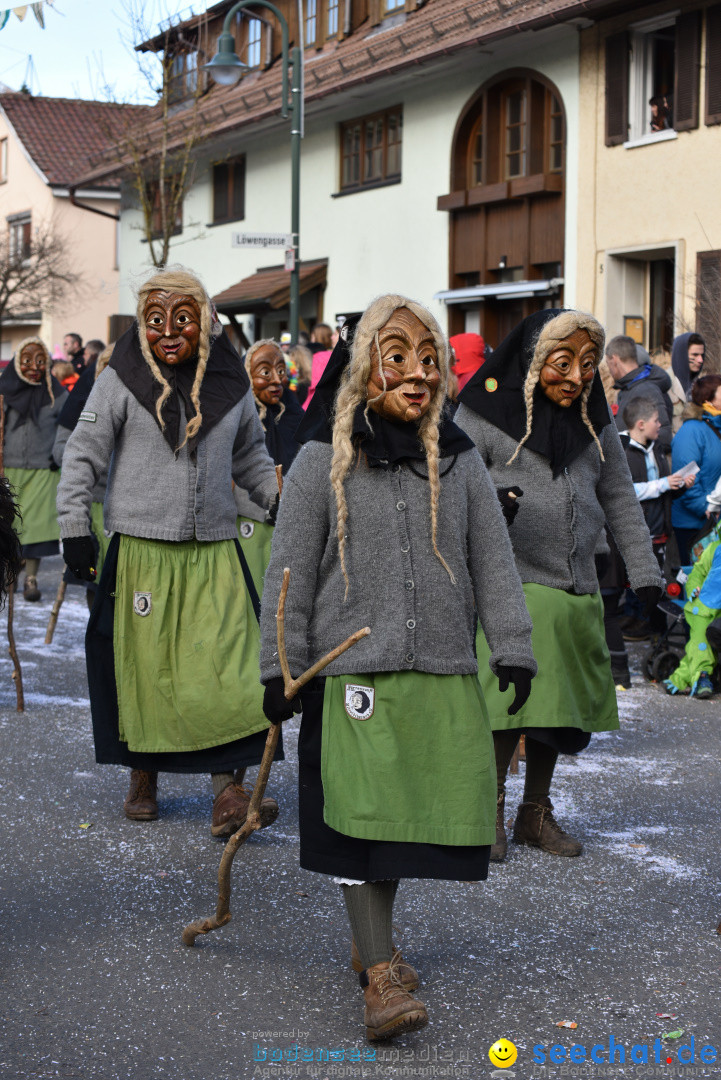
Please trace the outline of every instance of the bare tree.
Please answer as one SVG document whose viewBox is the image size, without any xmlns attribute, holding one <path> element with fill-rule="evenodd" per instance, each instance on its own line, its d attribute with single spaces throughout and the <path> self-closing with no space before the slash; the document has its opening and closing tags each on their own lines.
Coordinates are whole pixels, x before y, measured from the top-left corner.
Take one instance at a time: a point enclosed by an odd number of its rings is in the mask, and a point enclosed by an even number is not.
<svg viewBox="0 0 721 1080">
<path fill-rule="evenodd" d="M 178 27 L 168 18 L 159 33 L 152 34 L 147 6 L 139 0 L 126 0 L 125 9 L 127 31 L 126 44 L 137 62 L 139 74 L 157 100 L 142 121 L 131 112 L 112 117 L 113 152 L 122 160 L 122 170 L 134 193 L 141 213 L 143 238 L 147 241 L 150 261 L 155 266 L 164 266 L 168 261 L 172 237 L 181 231 L 183 202 L 194 180 L 195 154 L 202 135 L 198 104 L 205 91 L 205 79 L 201 68 L 203 20 L 189 30 Z"/>
<path fill-rule="evenodd" d="M 61 304 L 70 290 L 77 288 L 82 278 L 69 258 L 67 244 L 52 224 L 43 224 L 31 230 L 29 223 L 24 231 L 10 224 L 0 242 L 0 327 L 4 321 L 25 319 L 30 313 L 54 311 Z"/>
</svg>

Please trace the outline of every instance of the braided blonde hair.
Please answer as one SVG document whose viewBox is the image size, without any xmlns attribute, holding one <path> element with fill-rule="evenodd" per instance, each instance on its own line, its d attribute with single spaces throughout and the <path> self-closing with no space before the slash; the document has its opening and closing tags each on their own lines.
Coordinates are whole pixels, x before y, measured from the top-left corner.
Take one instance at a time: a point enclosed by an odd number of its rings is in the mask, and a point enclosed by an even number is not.
<svg viewBox="0 0 721 1080">
<path fill-rule="evenodd" d="M 249 377 L 251 388 L 258 410 L 259 417 L 265 429 L 265 420 L 267 413 L 267 405 L 259 399 L 255 393 L 251 371 L 251 364 L 254 356 L 263 346 L 273 346 L 281 357 L 285 360 L 284 355 L 279 343 L 273 339 L 260 339 L 253 344 L 248 350 L 245 355 L 244 362 L 246 371 Z M 276 425 L 285 411 L 285 405 L 281 400 L 279 403 L 280 408 L 275 420 Z"/>
<path fill-rule="evenodd" d="M 357 326 L 352 346 L 351 361 L 343 373 L 335 404 L 333 430 L 333 455 L 329 479 L 337 502 L 337 537 L 341 567 L 346 584 L 344 600 L 348 597 L 350 583 L 346 565 L 346 528 L 348 513 L 344 484 L 355 455 L 351 437 L 354 415 L 358 404 L 366 402 L 366 415 L 368 410 L 367 386 L 373 360 L 372 349 L 376 347 L 380 377 L 385 388 L 378 334 L 398 308 L 407 308 L 431 331 L 436 349 L 441 380 L 428 410 L 419 423 L 418 434 L 427 456 L 430 495 L 431 538 L 433 550 L 454 584 L 457 580 L 437 547 L 437 513 L 440 493 L 438 439 L 439 422 L 444 403 L 449 364 L 447 343 L 435 318 L 425 307 L 400 295 L 388 294 L 377 298 L 367 307 Z"/>
<path fill-rule="evenodd" d="M 199 278 L 181 266 L 174 266 L 157 272 L 140 287 L 136 312 L 141 351 L 155 379 L 163 388 L 156 405 L 156 415 L 162 431 L 166 429 L 161 410 L 171 393 L 171 387 L 163 375 L 152 353 L 143 330 L 143 314 L 150 293 L 157 290 L 191 296 L 199 306 L 201 316 L 197 366 L 190 396 L 196 413 L 186 424 L 185 437 L 178 451 L 199 431 L 202 421 L 200 406 L 200 389 L 207 365 L 212 341 L 222 333 L 222 327 L 215 317 L 215 313 L 207 293 Z"/>
<path fill-rule="evenodd" d="M 22 381 L 33 386 L 39 385 L 26 378 L 22 373 L 20 369 L 20 360 L 23 349 L 27 346 L 32 344 L 40 346 L 43 350 L 45 355 L 45 383 L 53 406 L 55 402 L 54 394 L 52 388 L 51 359 L 48 347 L 39 337 L 31 336 L 22 340 L 17 347 L 15 353 L 13 362 L 16 372 Z"/>
<path fill-rule="evenodd" d="M 597 348 L 599 359 L 603 357 L 605 334 L 603 327 L 592 315 L 584 312 L 568 310 L 562 312 L 544 324 L 536 340 L 532 360 L 523 387 L 524 402 L 526 411 L 526 431 L 506 465 L 510 465 L 518 455 L 522 447 L 530 437 L 532 431 L 534 394 L 539 381 L 541 371 L 547 358 L 559 344 L 579 329 L 585 330 L 593 343 Z M 598 450 L 601 461 L 605 461 L 600 442 L 588 414 L 588 402 L 593 384 L 593 380 L 584 387 L 580 398 L 580 411 L 583 422 L 589 431 Z"/>
</svg>

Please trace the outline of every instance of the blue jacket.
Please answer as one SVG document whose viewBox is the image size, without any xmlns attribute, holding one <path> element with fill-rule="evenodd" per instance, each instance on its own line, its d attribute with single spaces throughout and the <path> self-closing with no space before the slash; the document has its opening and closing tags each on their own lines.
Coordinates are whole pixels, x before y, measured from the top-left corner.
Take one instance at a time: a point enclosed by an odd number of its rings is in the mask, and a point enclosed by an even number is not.
<svg viewBox="0 0 721 1080">
<path fill-rule="evenodd" d="M 695 460 L 700 468 L 694 485 L 673 501 L 672 510 L 672 523 L 674 527 L 684 529 L 700 529 L 706 522 L 706 497 L 713 489 L 721 474 L 721 417 L 710 417 L 706 420 L 699 418 L 704 415 L 701 409 L 694 405 L 689 405 L 685 414 L 696 418 L 686 419 L 672 441 L 672 472 Z"/>
</svg>

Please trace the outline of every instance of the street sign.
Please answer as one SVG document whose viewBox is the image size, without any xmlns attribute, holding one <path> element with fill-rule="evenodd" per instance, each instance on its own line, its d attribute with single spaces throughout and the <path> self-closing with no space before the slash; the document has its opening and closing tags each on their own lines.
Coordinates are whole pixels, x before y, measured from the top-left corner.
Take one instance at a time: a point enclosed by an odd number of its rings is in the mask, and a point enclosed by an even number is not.
<svg viewBox="0 0 721 1080">
<path fill-rule="evenodd" d="M 265 233 L 245 231 L 234 231 L 231 235 L 231 244 L 232 248 L 247 247 L 270 249 L 281 249 L 285 251 L 293 245 L 293 239 L 292 234 L 270 233 Z"/>
</svg>

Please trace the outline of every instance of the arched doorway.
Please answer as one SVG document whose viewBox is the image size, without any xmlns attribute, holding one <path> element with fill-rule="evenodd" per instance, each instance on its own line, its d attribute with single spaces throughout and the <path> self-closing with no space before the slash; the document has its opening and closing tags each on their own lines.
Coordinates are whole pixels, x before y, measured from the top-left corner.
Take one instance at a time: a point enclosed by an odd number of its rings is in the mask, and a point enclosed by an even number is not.
<svg viewBox="0 0 721 1080">
<path fill-rule="evenodd" d="M 556 87 L 536 72 L 513 68 L 489 80 L 468 102 L 459 118 L 454 135 L 451 166 L 451 193 L 438 198 L 438 208 L 450 212 L 449 290 L 438 295 L 449 304 L 449 332 L 478 331 L 494 346 L 526 315 L 547 306 L 560 306 L 563 294 L 565 154 L 566 128 L 562 99 Z"/>
</svg>

